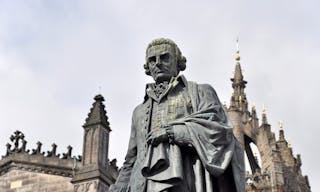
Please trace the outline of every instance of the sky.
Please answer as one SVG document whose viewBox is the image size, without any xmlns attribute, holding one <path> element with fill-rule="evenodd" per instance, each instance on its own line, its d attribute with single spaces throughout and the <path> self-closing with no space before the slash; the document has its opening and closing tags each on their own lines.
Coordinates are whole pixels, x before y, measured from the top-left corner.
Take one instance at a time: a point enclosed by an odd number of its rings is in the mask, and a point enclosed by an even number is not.
<svg viewBox="0 0 320 192">
<path fill-rule="evenodd" d="M 58 153 L 66 152 L 68 145 L 74 146 L 74 155 L 80 155 L 82 151 L 83 123 L 92 105 L 94 96 L 101 93 L 104 97 L 107 113 L 112 130 L 110 138 L 109 159 L 117 158 L 120 167 L 124 159 L 129 139 L 132 110 L 143 100 L 145 84 L 153 80 L 144 74 L 145 51 L 147 44 L 156 38 L 163 37 L 172 39 L 177 43 L 187 60 L 187 68 L 183 73 L 187 79 L 201 83 L 209 83 L 215 88 L 221 101 L 229 104 L 232 89 L 230 79 L 233 75 L 235 63 L 236 40 L 239 36 L 239 45 L 244 78 L 248 81 L 246 92 L 250 107 L 255 104 L 261 117 L 262 105 L 266 106 L 268 120 L 274 132 L 279 133 L 278 121 L 282 120 L 286 138 L 290 140 L 294 154 L 302 154 L 302 173 L 308 175 L 312 191 L 320 191 L 320 171 L 318 142 L 320 135 L 319 120 L 320 68 L 320 22 L 319 1 L 274 0 L 262 1 L 244 0 L 240 1 L 190 0 L 164 0 L 160 1 L 146 0 L 92 0 L 88 1 L 82 0 L 34 0 L 26 1 L 0 0 L 0 155 L 5 155 L 5 145 L 14 131 L 19 130 L 24 133 L 28 142 L 27 149 L 35 148 L 37 140 L 42 142 L 44 151 L 50 150 L 52 142 L 58 144 Z"/>
</svg>

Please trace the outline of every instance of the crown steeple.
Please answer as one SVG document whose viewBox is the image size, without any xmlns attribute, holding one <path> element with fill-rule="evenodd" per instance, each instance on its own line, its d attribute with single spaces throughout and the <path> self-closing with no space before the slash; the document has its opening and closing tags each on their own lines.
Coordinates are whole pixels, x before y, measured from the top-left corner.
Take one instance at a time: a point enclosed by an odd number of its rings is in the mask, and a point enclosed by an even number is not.
<svg viewBox="0 0 320 192">
<path fill-rule="evenodd" d="M 234 76 L 232 79 L 231 77 L 233 92 L 231 99 L 231 103 L 230 108 L 232 110 L 236 110 L 244 112 L 247 112 L 248 110 L 248 104 L 245 92 L 244 92 L 247 82 L 244 80 L 240 63 L 240 58 L 241 60 L 239 46 L 239 41 L 237 38 L 237 46 L 235 59 L 236 63 L 235 69 Z"/>
</svg>

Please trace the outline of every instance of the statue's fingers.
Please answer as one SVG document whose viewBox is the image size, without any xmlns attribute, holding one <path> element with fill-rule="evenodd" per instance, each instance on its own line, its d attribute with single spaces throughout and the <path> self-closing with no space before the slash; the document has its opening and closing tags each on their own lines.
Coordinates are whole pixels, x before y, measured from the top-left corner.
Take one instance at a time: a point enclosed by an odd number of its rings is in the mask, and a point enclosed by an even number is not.
<svg viewBox="0 0 320 192">
<path fill-rule="evenodd" d="M 155 141 L 156 141 L 155 138 L 152 138 L 151 141 L 151 145 L 154 145 Z"/>
<path fill-rule="evenodd" d="M 152 131 L 151 131 L 147 134 L 146 138 L 149 138 L 154 136 L 154 132 Z"/>
<path fill-rule="evenodd" d="M 148 145 L 152 145 L 153 141 L 153 139 L 149 139 L 147 142 Z"/>
<path fill-rule="evenodd" d="M 150 144 L 153 138 L 152 135 L 148 135 L 146 139 L 146 141 L 149 145 Z"/>
<path fill-rule="evenodd" d="M 146 140 L 147 145 L 148 144 L 150 143 L 150 139 L 148 137 Z"/>
<path fill-rule="evenodd" d="M 157 146 L 159 143 L 159 139 L 155 138 L 154 137 L 152 144 L 152 145 Z"/>
</svg>

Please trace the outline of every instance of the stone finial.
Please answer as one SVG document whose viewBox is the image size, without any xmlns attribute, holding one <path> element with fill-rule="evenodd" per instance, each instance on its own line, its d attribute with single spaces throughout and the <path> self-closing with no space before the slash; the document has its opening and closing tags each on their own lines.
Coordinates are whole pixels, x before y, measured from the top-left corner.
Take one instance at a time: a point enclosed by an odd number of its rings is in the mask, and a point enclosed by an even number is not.
<svg viewBox="0 0 320 192">
<path fill-rule="evenodd" d="M 108 118 L 106 114 L 105 105 L 103 104 L 104 100 L 104 98 L 103 96 L 99 94 L 94 97 L 95 102 L 94 102 L 92 107 L 90 110 L 90 112 L 87 117 L 84 125 L 83 126 L 83 127 L 87 127 L 92 125 L 101 124 L 105 126 L 110 132 L 111 130 L 109 126 Z"/>
<path fill-rule="evenodd" d="M 292 148 L 291 141 L 289 137 L 288 142 L 288 148 Z"/>
<path fill-rule="evenodd" d="M 283 123 L 280 119 L 278 122 L 279 130 L 279 141 L 284 141 L 285 139 L 283 127 Z"/>
<path fill-rule="evenodd" d="M 7 143 L 6 146 L 7 150 L 6 148 L 6 155 L 4 156 L 9 156 L 12 152 L 11 148 L 11 144 L 9 143 Z"/>
<path fill-rule="evenodd" d="M 267 125 L 268 124 L 266 110 L 265 105 L 263 105 L 262 110 L 262 125 Z"/>
<path fill-rule="evenodd" d="M 227 104 L 225 100 L 223 103 L 223 106 L 226 110 L 227 108 Z"/>
<path fill-rule="evenodd" d="M 47 157 L 59 157 L 60 155 L 61 154 L 56 154 L 57 145 L 54 143 L 52 145 L 52 150 L 51 151 L 47 151 Z"/>
<path fill-rule="evenodd" d="M 230 104 L 229 108 L 232 109 L 230 108 L 235 108 L 236 106 L 235 97 L 233 92 L 230 100 Z"/>
<path fill-rule="evenodd" d="M 72 148 L 69 144 L 69 146 L 67 146 L 67 151 L 68 149 L 67 153 L 63 153 L 63 155 L 62 159 L 71 159 L 72 155 Z"/>
<path fill-rule="evenodd" d="M 110 166 L 114 168 L 116 170 L 118 170 L 117 164 L 117 160 L 116 159 L 112 159 L 114 160 L 110 161 Z"/>
<path fill-rule="evenodd" d="M 28 152 L 31 150 L 27 150 L 26 147 L 27 141 L 23 139 L 22 142 L 22 147 L 21 148 L 22 152 L 30 153 Z"/>
<path fill-rule="evenodd" d="M 25 138 L 24 134 L 18 130 L 16 131 L 15 131 L 13 135 L 10 136 L 10 141 L 14 144 L 12 145 L 8 143 L 6 146 L 7 148 L 6 156 L 7 156 L 13 153 L 18 153 L 23 152 L 27 153 L 30 151 L 26 149 L 27 141 L 23 138 Z"/>
<path fill-rule="evenodd" d="M 14 144 L 14 148 L 13 150 L 17 152 L 20 152 L 21 150 L 19 147 L 19 142 L 23 140 L 24 140 L 24 134 L 18 130 L 17 129 L 14 133 L 14 135 L 11 135 L 10 139 Z"/>
<path fill-rule="evenodd" d="M 284 132 L 285 131 L 281 130 L 279 132 L 279 141 L 284 141 L 285 139 Z"/>
<path fill-rule="evenodd" d="M 252 119 L 257 119 L 256 107 L 253 103 L 252 107 L 251 112 Z"/>
<path fill-rule="evenodd" d="M 299 154 L 297 154 L 296 159 L 296 163 L 299 168 L 301 167 L 302 163 L 301 159 L 301 155 Z"/>
<path fill-rule="evenodd" d="M 32 153 L 30 154 L 35 155 L 43 155 L 46 153 L 42 152 L 41 151 L 42 144 L 39 140 L 36 144 L 37 144 L 37 148 L 36 149 L 32 149 Z"/>
<path fill-rule="evenodd" d="M 96 101 L 100 101 L 101 102 L 105 101 L 104 97 L 100 94 L 99 94 L 95 96 L 94 99 Z"/>
<path fill-rule="evenodd" d="M 308 176 L 304 176 L 306 183 L 310 190 L 310 185 L 309 181 Z"/>
</svg>

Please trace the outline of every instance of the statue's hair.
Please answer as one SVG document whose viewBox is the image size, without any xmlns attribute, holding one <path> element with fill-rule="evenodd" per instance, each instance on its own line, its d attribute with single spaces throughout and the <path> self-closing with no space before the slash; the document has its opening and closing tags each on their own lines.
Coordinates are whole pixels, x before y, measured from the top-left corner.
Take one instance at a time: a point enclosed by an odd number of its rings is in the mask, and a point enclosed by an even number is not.
<svg viewBox="0 0 320 192">
<path fill-rule="evenodd" d="M 145 73 L 148 75 L 150 75 L 150 71 L 148 65 L 148 59 L 147 57 L 148 49 L 154 46 L 160 45 L 167 44 L 173 47 L 175 51 L 176 59 L 176 60 L 178 64 L 178 72 L 181 71 L 185 70 L 186 66 L 186 59 L 182 54 L 179 48 L 174 41 L 171 40 L 166 38 L 159 38 L 152 41 L 152 42 L 148 44 L 146 51 L 146 64 L 144 64 Z"/>
</svg>

